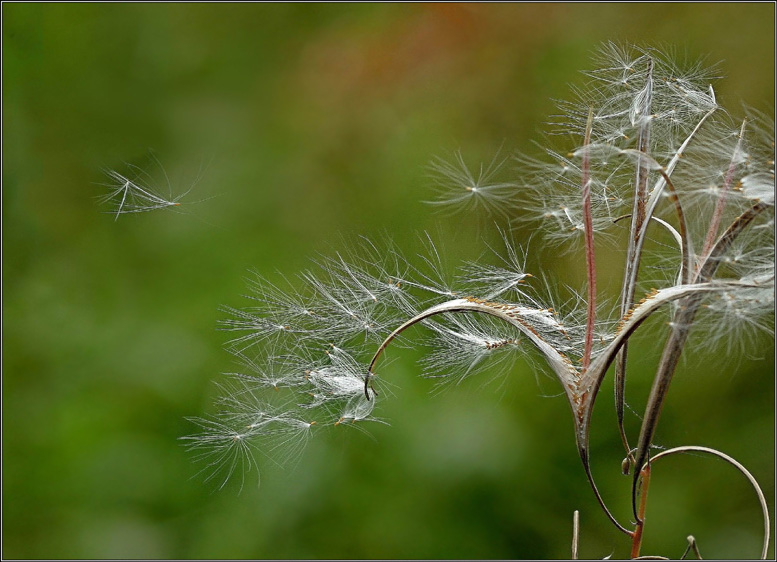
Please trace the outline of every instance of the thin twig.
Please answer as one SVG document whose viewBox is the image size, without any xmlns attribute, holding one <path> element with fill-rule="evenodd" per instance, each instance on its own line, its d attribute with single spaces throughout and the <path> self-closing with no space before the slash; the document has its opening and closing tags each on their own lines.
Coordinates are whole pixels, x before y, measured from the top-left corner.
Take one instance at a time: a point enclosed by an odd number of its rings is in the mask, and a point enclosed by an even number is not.
<svg viewBox="0 0 777 562">
<path fill-rule="evenodd" d="M 679 233 L 681 242 L 681 264 L 680 283 L 685 284 L 689 283 L 691 278 L 692 258 L 693 251 L 684 212 L 677 192 L 671 180 L 665 171 L 662 169 L 658 171 L 664 179 L 670 191 L 670 199 L 674 205 L 678 220 Z"/>
<path fill-rule="evenodd" d="M 726 175 L 724 179 L 724 183 L 717 201 L 705 240 L 698 266 L 701 268 L 709 254 L 713 248 L 713 244 L 717 235 L 724 210 L 726 205 L 728 193 L 730 189 L 737 163 L 737 159 L 741 151 L 741 147 L 744 137 L 747 120 L 745 119 L 742 124 L 738 140 L 731 159 Z"/>
<path fill-rule="evenodd" d="M 582 184 L 583 218 L 585 234 L 585 245 L 588 294 L 584 353 L 582 361 L 582 372 L 586 371 L 590 363 L 593 345 L 596 311 L 596 272 L 592 214 L 591 207 L 590 162 L 589 148 L 593 121 L 593 111 L 591 107 L 588 117 L 585 134 L 582 168 Z"/>
<path fill-rule="evenodd" d="M 746 477 L 753 487 L 757 495 L 762 511 L 764 523 L 764 540 L 761 555 L 761 559 L 767 559 L 770 535 L 770 520 L 767 501 L 757 481 L 749 471 L 740 463 L 732 457 L 715 449 L 702 446 L 682 446 L 662 451 L 653 457 L 650 462 L 653 464 L 661 458 L 677 453 L 694 452 L 706 453 L 720 458 L 731 464 L 741 472 Z M 689 537 L 689 541 L 693 538 L 694 537 Z"/>
<path fill-rule="evenodd" d="M 573 514 L 573 526 L 572 549 L 572 559 L 577 561 L 578 557 L 579 531 L 579 511 L 575 510 Z"/>
<path fill-rule="evenodd" d="M 702 559 L 697 543 L 693 535 L 690 535 L 687 537 L 688 545 L 680 558 L 682 560 L 686 559 L 686 557 L 692 550 L 695 554 L 697 559 L 700 560 Z"/>
</svg>

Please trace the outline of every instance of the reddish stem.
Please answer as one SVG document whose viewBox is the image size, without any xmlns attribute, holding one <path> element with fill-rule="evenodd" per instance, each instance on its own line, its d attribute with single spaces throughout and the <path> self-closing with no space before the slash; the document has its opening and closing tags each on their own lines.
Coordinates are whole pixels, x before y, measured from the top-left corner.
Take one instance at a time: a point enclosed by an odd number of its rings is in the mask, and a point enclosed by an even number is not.
<svg viewBox="0 0 777 562">
<path fill-rule="evenodd" d="M 593 343 L 596 308 L 596 274 L 591 203 L 590 160 L 588 149 L 590 142 L 594 110 L 590 109 L 585 132 L 584 149 L 582 167 L 582 186 L 583 220 L 584 225 L 588 294 L 587 320 L 584 353 L 581 370 L 586 371 L 590 363 Z"/>
<path fill-rule="evenodd" d="M 737 163 L 737 159 L 741 149 L 747 121 L 745 120 L 742 125 L 737 143 L 725 177 L 723 186 L 715 207 L 711 221 L 705 240 L 704 245 L 699 262 L 699 268 L 705 262 L 714 244 L 720 225 L 727 200 L 727 196 L 730 189 Z"/>
<path fill-rule="evenodd" d="M 632 545 L 631 558 L 638 558 L 640 554 L 644 525 L 648 490 L 650 479 L 650 473 L 651 469 L 649 464 L 641 471 L 642 487 L 637 524 L 632 536 Z"/>
</svg>

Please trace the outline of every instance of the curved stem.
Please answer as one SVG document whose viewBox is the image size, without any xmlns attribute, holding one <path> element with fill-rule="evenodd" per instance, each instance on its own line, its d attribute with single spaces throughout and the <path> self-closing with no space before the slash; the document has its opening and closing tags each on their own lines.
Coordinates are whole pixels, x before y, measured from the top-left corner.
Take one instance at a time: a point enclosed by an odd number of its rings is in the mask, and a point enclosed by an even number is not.
<svg viewBox="0 0 777 562">
<path fill-rule="evenodd" d="M 576 439 L 580 456 L 588 479 L 597 500 L 611 522 L 622 532 L 631 536 L 631 532 L 618 522 L 607 507 L 596 486 L 591 472 L 587 449 L 587 430 L 581 428 L 583 420 L 587 419 L 593 401 L 587 392 L 579 393 L 580 375 L 567 357 L 557 351 L 538 334 L 521 316 L 528 312 L 536 310 L 499 303 L 493 303 L 471 298 L 453 300 L 431 307 L 410 319 L 394 330 L 381 344 L 369 364 L 364 387 L 365 396 L 370 399 L 369 392 L 371 379 L 376 362 L 390 343 L 404 330 L 432 316 L 448 312 L 464 312 L 488 314 L 504 320 L 515 327 L 529 339 L 545 357 L 549 364 L 556 374 L 563 387 L 574 413 Z"/>
<path fill-rule="evenodd" d="M 654 216 L 649 219 L 664 227 L 672 236 L 677 243 L 678 248 L 681 252 L 682 257 L 683 248 L 685 247 L 683 242 L 682 237 L 678 231 L 670 224 L 666 221 L 660 218 Z M 630 218 L 631 214 L 627 214 L 618 217 L 612 220 L 613 224 L 616 224 L 622 220 Z"/>
<path fill-rule="evenodd" d="M 579 452 L 588 481 L 600 506 L 613 524 L 618 530 L 630 536 L 633 536 L 633 532 L 627 529 L 616 520 L 606 505 L 596 485 L 591 471 L 590 460 L 588 456 L 587 449 L 581 448 Z"/>
<path fill-rule="evenodd" d="M 674 205 L 678 220 L 679 233 L 681 248 L 681 270 L 679 279 L 681 284 L 686 284 L 690 282 L 691 277 L 693 252 L 684 212 L 676 190 L 667 173 L 662 169 L 659 171 L 670 191 L 669 197 Z"/>
<path fill-rule="evenodd" d="M 660 459 L 673 454 L 691 452 L 696 452 L 709 454 L 718 457 L 732 465 L 744 475 L 753 487 L 758 497 L 762 511 L 764 523 L 764 538 L 761 555 L 761 559 L 766 559 L 768 552 L 770 533 L 770 520 L 767 501 L 757 481 L 749 471 L 740 463 L 732 457 L 715 449 L 702 446 L 682 446 L 662 451 L 655 455 L 649 462 L 653 464 Z M 693 537 L 689 537 L 690 542 Z"/>
<path fill-rule="evenodd" d="M 557 351 L 547 342 L 522 317 L 527 313 L 539 311 L 533 309 L 498 303 L 493 303 L 473 298 L 464 298 L 445 302 L 431 307 L 408 320 L 393 331 L 381 344 L 375 353 L 368 367 L 368 371 L 365 381 L 365 396 L 370 399 L 368 390 L 376 362 L 391 342 L 404 330 L 430 317 L 448 312 L 466 312 L 487 314 L 499 318 L 515 327 L 534 344 L 543 355 L 557 376 L 570 399 L 578 377 L 578 373 L 568 358 Z"/>
</svg>

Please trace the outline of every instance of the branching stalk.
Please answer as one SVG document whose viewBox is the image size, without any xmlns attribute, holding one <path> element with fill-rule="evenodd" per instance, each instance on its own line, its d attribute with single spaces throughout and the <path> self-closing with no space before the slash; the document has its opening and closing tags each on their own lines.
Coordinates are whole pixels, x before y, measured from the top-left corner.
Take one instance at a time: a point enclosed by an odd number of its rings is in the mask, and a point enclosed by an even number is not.
<svg viewBox="0 0 777 562">
<path fill-rule="evenodd" d="M 564 389 L 574 415 L 578 451 L 592 489 L 605 514 L 618 529 L 631 536 L 632 532 L 618 522 L 607 507 L 595 483 L 591 470 L 588 451 L 590 420 L 595 399 L 606 372 L 619 350 L 638 327 L 654 312 L 666 303 L 685 298 L 692 298 L 696 295 L 743 286 L 742 282 L 732 281 L 725 283 L 676 286 L 652 293 L 622 320 L 619 333 L 602 352 L 593 360 L 585 373 L 579 373 L 569 359 L 544 340 L 523 318 L 523 314 L 532 309 L 497 303 L 492 303 L 473 298 L 457 299 L 433 306 L 411 318 L 393 331 L 378 348 L 369 364 L 364 383 L 364 395 L 370 401 L 370 387 L 376 363 L 389 344 L 404 330 L 426 319 L 439 314 L 460 312 L 486 314 L 499 318 L 515 327 L 532 342 L 543 355 Z"/>
<path fill-rule="evenodd" d="M 523 289 L 525 260 L 510 244 L 503 264 L 469 263 L 458 273 L 454 290 L 433 244 L 420 269 L 390 248 L 387 253 L 371 243 L 359 251 L 320 260 L 321 277 L 308 270 L 300 276 L 305 288 L 286 292 L 270 283 L 257 283 L 253 297 L 258 305 L 243 310 L 229 309 L 234 318 L 224 323 L 230 330 L 247 331 L 228 345 L 250 373 L 232 373 L 219 401 L 220 411 L 210 419 L 194 418 L 201 433 L 183 438 L 206 464 L 207 479 L 229 477 L 254 466 L 253 451 L 289 443 L 299 452 L 315 424 L 323 425 L 382 420 L 373 416 L 377 362 L 395 339 L 417 323 L 431 329 L 435 350 L 424 362 L 427 374 L 463 379 L 491 362 L 499 363 L 530 341 L 554 373 L 571 408 L 577 450 L 595 498 L 610 521 L 630 538 L 633 559 L 665 559 L 641 554 L 653 462 L 672 453 L 695 451 L 716 455 L 738 468 L 755 487 L 764 515 L 764 558 L 768 549 L 770 525 L 766 500 L 751 474 L 729 456 L 703 447 L 681 447 L 650 456 L 658 421 L 680 359 L 705 297 L 721 295 L 710 306 L 710 313 L 725 314 L 749 328 L 771 327 L 757 316 L 773 303 L 767 293 L 774 283 L 774 257 L 767 223 L 752 229 L 753 238 L 739 236 L 763 213 L 773 220 L 774 161 L 772 136 L 755 127 L 745 140 L 746 120 L 735 138 L 726 120 L 709 119 L 719 108 L 706 74 L 695 67 L 686 72 L 648 49 L 625 49 L 610 43 L 603 48 L 606 64 L 588 74 L 593 84 L 578 91 L 577 103 L 561 104 L 564 129 L 582 138 L 582 145 L 567 155 L 546 147 L 551 162 L 520 157 L 528 176 L 515 181 L 500 177 L 501 159 L 474 173 L 457 152 L 455 163 L 435 162 L 433 168 L 441 197 L 433 203 L 463 208 L 481 207 L 507 217 L 517 203 L 550 228 L 551 242 L 583 234 L 586 268 L 586 290 L 557 305 L 553 285 L 546 280 L 549 300 Z M 627 456 L 621 468 L 630 478 L 633 524 L 622 526 L 606 505 L 592 474 L 590 427 L 596 399 L 608 370 L 614 362 L 617 427 Z M 624 425 L 625 385 L 629 339 L 653 313 L 673 302 L 669 328 L 647 401 L 635 449 L 631 449 Z M 614 313 L 621 312 L 616 327 L 598 317 L 596 232 L 617 216 L 630 222 L 621 289 Z M 640 301 L 637 293 L 642 256 L 653 221 L 665 229 L 678 245 L 658 243 L 668 250 L 673 280 L 649 290 Z M 116 205 L 115 215 L 177 206 L 180 197 L 159 197 L 152 188 L 111 171 L 110 192 L 101 199 Z M 704 194 L 708 178 L 717 178 L 716 199 L 705 215 L 691 213 L 675 186 Z M 738 249 L 727 279 L 715 279 L 718 268 L 735 243 Z M 572 559 L 579 558 L 580 523 L 578 511 L 573 512 Z M 735 206 L 748 200 L 751 206 L 726 227 Z M 674 171 L 678 168 L 693 181 L 683 187 Z M 683 558 L 692 552 L 701 557 L 691 535 Z M 701 237 L 693 242 L 690 234 L 700 229 Z M 739 324 L 719 326 L 725 333 Z M 685 155 L 691 142 L 699 147 Z M 280 401 L 273 393 L 285 389 Z"/>
<path fill-rule="evenodd" d="M 627 302 L 633 302 L 634 292 L 639 265 L 639 258 L 645 238 L 645 232 L 648 222 L 643 220 L 642 231 L 634 231 L 635 218 L 632 213 L 632 227 L 630 234 L 626 265 L 626 271 L 624 275 L 623 296 L 621 311 L 622 315 L 626 314 L 629 307 L 623 305 Z M 676 151 L 651 191 L 647 206 L 646 219 L 652 218 L 666 182 L 665 178 L 670 176 L 690 143 L 696 136 L 706 120 L 718 110 L 717 105 L 713 105 L 711 109 L 703 115 L 696 125 Z M 615 383 L 615 400 L 617 423 L 622 441 L 629 460 L 634 463 L 633 453 L 628 441 L 623 424 L 625 399 L 625 377 L 627 354 L 627 346 L 623 347 L 616 362 Z M 710 85 L 709 89 L 711 100 L 715 101 L 714 89 Z M 628 287 L 631 287 L 631 296 L 628 295 Z"/>
</svg>

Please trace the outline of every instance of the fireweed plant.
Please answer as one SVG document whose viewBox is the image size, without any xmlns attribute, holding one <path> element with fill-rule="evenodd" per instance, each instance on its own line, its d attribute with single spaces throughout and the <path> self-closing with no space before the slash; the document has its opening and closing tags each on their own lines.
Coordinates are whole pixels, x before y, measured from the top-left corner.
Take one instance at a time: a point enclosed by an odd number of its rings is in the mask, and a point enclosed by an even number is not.
<svg viewBox="0 0 777 562">
<path fill-rule="evenodd" d="M 564 305 L 551 302 L 543 289 L 552 286 L 524 271 L 525 255 L 503 232 L 506 247 L 500 265 L 468 263 L 450 283 L 441 271 L 441 259 L 431 241 L 419 264 L 406 260 L 390 243 L 378 245 L 365 241 L 358 250 L 318 259 L 315 270 L 302 272 L 300 283 L 275 283 L 257 276 L 251 283 L 253 306 L 228 310 L 224 327 L 239 334 L 226 346 L 245 368 L 221 381 L 217 415 L 191 419 L 202 431 L 183 438 L 202 462 L 204 478 L 224 487 L 229 479 L 257 469 L 254 453 L 296 455 L 312 433 L 328 426 L 375 421 L 374 406 L 387 390 L 381 376 L 381 357 L 388 346 L 411 344 L 405 331 L 416 325 L 424 326 L 432 350 L 424 362 L 424 374 L 460 381 L 497 363 L 507 370 L 515 357 L 533 347 L 560 384 L 571 408 L 576 447 L 593 493 L 610 521 L 631 539 L 633 557 L 639 557 L 651 470 L 659 459 L 682 452 L 706 453 L 733 464 L 754 485 L 764 516 L 763 558 L 767 556 L 770 522 L 764 497 L 754 478 L 740 463 L 718 450 L 693 445 L 651 453 L 658 420 L 683 351 L 697 323 L 714 327 L 714 344 L 760 329 L 773 333 L 774 282 L 774 159 L 773 120 L 751 110 L 745 118 L 736 119 L 718 105 L 710 71 L 698 64 L 682 70 L 672 59 L 652 50 L 606 44 L 600 51 L 596 70 L 586 73 L 588 83 L 572 92 L 573 101 L 562 102 L 554 126 L 577 143 L 566 151 L 544 150 L 540 158 L 517 156 L 518 180 L 496 180 L 507 158 L 471 171 L 460 156 L 431 162 L 438 194 L 433 204 L 461 210 L 482 209 L 513 221 L 536 220 L 546 243 L 575 248 L 585 256 L 587 287 Z M 626 456 L 622 468 L 631 478 L 633 522 L 626 526 L 614 517 L 599 493 L 591 471 L 589 432 L 593 408 L 606 372 L 613 365 L 618 428 Z M 623 426 L 629 339 L 659 309 L 667 312 L 666 337 L 636 441 L 631 441 Z M 621 297 L 608 308 L 597 295 L 596 238 L 627 239 Z M 640 277 L 645 251 L 661 255 L 662 278 L 646 284 Z M 673 245 L 656 243 L 657 230 L 667 232 Z M 573 553 L 577 553 L 577 517 L 575 513 Z M 688 551 L 699 551 L 690 536 Z"/>
</svg>

